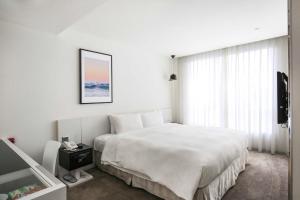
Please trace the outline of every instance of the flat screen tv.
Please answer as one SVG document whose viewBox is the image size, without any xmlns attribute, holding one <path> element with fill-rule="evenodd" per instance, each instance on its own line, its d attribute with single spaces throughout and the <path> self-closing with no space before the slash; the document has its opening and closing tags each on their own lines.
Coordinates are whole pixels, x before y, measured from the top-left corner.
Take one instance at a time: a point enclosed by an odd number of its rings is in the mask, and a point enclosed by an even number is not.
<svg viewBox="0 0 300 200">
<path fill-rule="evenodd" d="M 286 124 L 288 121 L 288 77 L 285 73 L 281 72 L 277 72 L 277 123 L 280 124 Z"/>
</svg>

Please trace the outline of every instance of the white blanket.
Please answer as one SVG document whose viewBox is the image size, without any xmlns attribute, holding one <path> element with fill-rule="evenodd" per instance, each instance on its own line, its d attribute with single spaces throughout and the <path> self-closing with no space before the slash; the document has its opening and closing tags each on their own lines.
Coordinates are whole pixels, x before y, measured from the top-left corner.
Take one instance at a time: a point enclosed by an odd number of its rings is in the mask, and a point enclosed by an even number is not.
<svg viewBox="0 0 300 200">
<path fill-rule="evenodd" d="M 213 128 L 205 128 L 175 124 L 167 124 L 160 127 L 148 128 L 128 132 L 113 136 L 106 142 L 101 160 L 102 164 L 108 164 L 140 173 L 149 177 L 152 181 L 157 182 L 167 187 L 180 197 L 187 200 L 191 200 L 198 187 L 202 187 L 207 185 L 220 174 L 237 158 L 245 151 L 247 146 L 245 136 L 232 130 Z"/>
</svg>

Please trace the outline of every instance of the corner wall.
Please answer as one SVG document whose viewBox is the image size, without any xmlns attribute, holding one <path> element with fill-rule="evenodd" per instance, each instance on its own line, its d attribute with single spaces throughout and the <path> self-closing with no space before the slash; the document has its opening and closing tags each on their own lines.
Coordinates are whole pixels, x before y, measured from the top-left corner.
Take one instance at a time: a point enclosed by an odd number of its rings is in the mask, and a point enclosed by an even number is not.
<svg viewBox="0 0 300 200">
<path fill-rule="evenodd" d="M 300 84 L 300 28 L 300 0 L 291 0 L 292 5 L 291 14 L 291 28 L 290 32 L 291 36 L 291 69 L 290 74 L 291 80 L 290 78 L 291 90 L 290 88 L 291 96 L 291 119 L 292 141 L 292 184 L 292 198 L 289 199 L 297 200 L 300 199 L 300 122 L 300 92 L 299 88 Z"/>
<path fill-rule="evenodd" d="M 102 114 L 141 111 L 171 107 L 170 85 L 168 79 L 170 62 L 169 58 L 141 49 L 113 41 L 100 39 L 70 31 L 57 36 L 29 29 L 16 25 L 0 22 L 0 89 L 1 93 L 0 104 L 0 136 L 15 135 L 18 146 L 40 163 L 44 146 L 48 140 L 56 138 L 57 129 L 56 120 L 60 119 Z M 105 53 L 113 54 L 113 104 L 105 104 L 79 105 L 79 48 L 84 48 Z"/>
</svg>

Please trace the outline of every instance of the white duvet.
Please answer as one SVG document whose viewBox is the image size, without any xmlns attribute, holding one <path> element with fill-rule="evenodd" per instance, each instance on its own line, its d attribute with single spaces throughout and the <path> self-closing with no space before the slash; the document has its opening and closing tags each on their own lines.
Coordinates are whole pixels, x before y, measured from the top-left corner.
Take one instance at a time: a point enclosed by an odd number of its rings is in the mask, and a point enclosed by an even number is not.
<svg viewBox="0 0 300 200">
<path fill-rule="evenodd" d="M 237 158 L 246 151 L 247 144 L 244 134 L 239 133 L 231 130 L 214 128 L 205 128 L 175 124 L 166 124 L 159 127 L 141 129 L 120 134 L 111 137 L 107 140 L 103 151 L 101 160 L 102 164 L 109 164 L 145 175 L 155 182 L 157 182 L 167 187 L 180 197 L 187 200 L 191 200 L 198 187 L 203 187 L 207 185 L 220 174 Z"/>
</svg>

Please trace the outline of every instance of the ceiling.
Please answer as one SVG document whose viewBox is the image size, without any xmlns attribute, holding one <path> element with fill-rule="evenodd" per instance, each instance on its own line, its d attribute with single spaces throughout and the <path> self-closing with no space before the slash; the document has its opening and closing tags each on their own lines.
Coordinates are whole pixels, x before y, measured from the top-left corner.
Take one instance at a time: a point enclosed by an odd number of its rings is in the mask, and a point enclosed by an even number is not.
<svg viewBox="0 0 300 200">
<path fill-rule="evenodd" d="M 245 43 L 281 36 L 287 34 L 287 0 L 75 0 L 0 0 L 0 19 L 9 21 L 44 30 L 55 33 L 60 33 L 67 30 L 77 31 L 83 33 L 110 40 L 118 41 L 136 46 L 163 54 L 168 55 L 174 54 L 179 56 L 183 56 Z"/>
<path fill-rule="evenodd" d="M 0 20 L 14 23 L 43 31 L 57 34 L 69 27 L 78 20 L 85 15 L 89 14 L 94 8 L 98 6 L 106 0 L 0 0 Z"/>
</svg>

